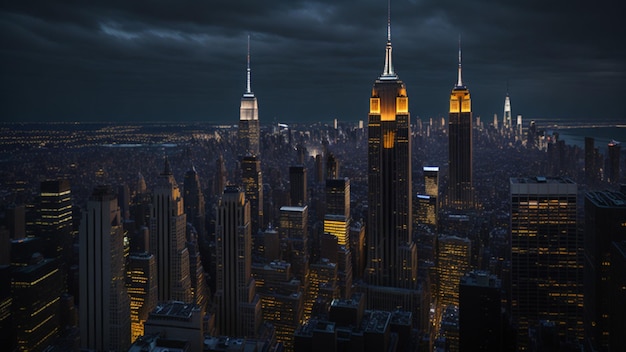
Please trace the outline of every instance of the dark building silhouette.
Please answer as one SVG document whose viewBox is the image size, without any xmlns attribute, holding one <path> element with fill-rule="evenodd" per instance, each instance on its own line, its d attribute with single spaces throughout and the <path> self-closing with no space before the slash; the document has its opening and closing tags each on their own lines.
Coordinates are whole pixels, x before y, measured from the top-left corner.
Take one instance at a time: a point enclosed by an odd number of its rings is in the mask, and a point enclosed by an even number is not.
<svg viewBox="0 0 626 352">
<path fill-rule="evenodd" d="M 495 275 L 491 275 L 487 272 L 473 271 L 461 278 L 459 289 L 459 343 L 460 351 L 492 351 L 497 352 L 503 350 L 502 335 L 503 328 L 501 297 L 501 284 Z"/>
<path fill-rule="evenodd" d="M 609 344 L 609 333 L 610 321 L 615 309 L 618 304 L 610 299 L 612 281 L 611 273 L 613 259 L 611 255 L 612 242 L 626 241 L 626 195 L 616 191 L 595 191 L 586 193 L 585 198 L 584 265 L 584 276 L 585 286 L 584 298 L 585 336 L 598 348 L 607 348 Z"/>
<path fill-rule="evenodd" d="M 470 94 L 468 88 L 463 84 L 461 74 L 461 49 L 459 44 L 458 82 L 452 90 L 450 98 L 449 121 L 449 157 L 448 204 L 450 208 L 463 210 L 473 208 L 474 204 L 472 174 L 472 115 Z"/>
<path fill-rule="evenodd" d="M 178 300 L 184 302 L 191 302 L 192 298 L 189 268 L 189 254 L 186 244 L 186 218 L 181 191 L 171 171 L 169 162 L 166 158 L 163 172 L 158 176 L 157 183 L 154 189 L 150 223 L 150 252 L 155 255 L 157 267 L 158 301 Z"/>
<path fill-rule="evenodd" d="M 185 173 L 184 180 L 184 194 L 183 198 L 184 202 L 185 212 L 187 216 L 187 221 L 193 225 L 197 232 L 200 238 L 204 239 L 206 235 L 205 216 L 205 201 L 199 177 L 195 167 L 193 167 Z"/>
<path fill-rule="evenodd" d="M 606 170 L 607 180 L 610 184 L 617 185 L 619 184 L 620 174 L 620 158 L 621 144 L 615 141 L 611 141 L 608 145 L 608 153 L 607 166 Z"/>
<path fill-rule="evenodd" d="M 124 350 L 128 348 L 131 342 L 130 302 L 126 286 L 126 272 L 124 252 L 124 234 L 121 213 L 118 205 L 117 198 L 107 186 L 101 186 L 94 189 L 82 218 L 80 232 L 79 267 L 79 282 L 80 288 L 79 297 L 80 333 L 81 348 L 96 351 Z"/>
<path fill-rule="evenodd" d="M 290 204 L 294 206 L 302 206 L 307 205 L 308 201 L 307 192 L 307 171 L 305 166 L 301 165 L 291 166 L 289 169 L 290 191 Z"/>
<path fill-rule="evenodd" d="M 217 205 L 216 236 L 217 245 L 216 247 L 217 281 L 215 300 L 217 308 L 216 323 L 219 334 L 233 336 L 253 337 L 259 329 L 261 322 L 261 302 L 255 291 L 255 281 L 251 273 L 251 250 L 252 244 L 249 202 L 245 198 L 245 194 L 237 186 L 227 186 Z"/>
<path fill-rule="evenodd" d="M 595 148 L 594 143 L 594 138 L 590 137 L 585 137 L 585 180 L 587 186 L 593 186 L 597 184 L 599 180 L 600 170 L 601 164 L 598 163 L 599 153 L 598 148 Z"/>
<path fill-rule="evenodd" d="M 611 351 L 626 351 L 626 324 L 626 305 L 623 303 L 626 302 L 626 241 L 612 242 L 611 253 L 612 258 L 610 272 L 611 279 L 610 290 L 611 313 L 609 321 L 609 345 Z"/>
<path fill-rule="evenodd" d="M 252 235 L 265 228 L 264 219 L 263 204 L 264 200 L 263 183 L 261 168 L 261 162 L 256 156 L 247 156 L 243 158 L 241 165 L 242 171 L 242 181 L 247 200 L 250 202 L 250 206 L 252 230 Z"/>
</svg>

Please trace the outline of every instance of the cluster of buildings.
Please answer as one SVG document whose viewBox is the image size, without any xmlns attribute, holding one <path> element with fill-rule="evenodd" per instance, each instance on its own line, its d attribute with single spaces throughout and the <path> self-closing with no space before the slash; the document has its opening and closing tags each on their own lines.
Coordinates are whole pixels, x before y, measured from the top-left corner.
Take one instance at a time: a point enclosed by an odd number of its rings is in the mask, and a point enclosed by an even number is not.
<svg viewBox="0 0 626 352">
<path fill-rule="evenodd" d="M 315 158 L 315 178 L 323 195 L 312 195 L 304 150 L 298 147 L 297 163 L 289 166 L 289 188 L 267 191 L 262 162 L 270 157 L 262 154 L 257 98 L 252 91 L 249 47 L 246 86 L 241 102 L 237 138 L 237 169 L 228 183 L 224 156 L 216 158 L 211 203 L 207 203 L 197 170 L 192 166 L 185 174 L 183 187 L 179 187 L 167 158 L 151 192 L 140 175 L 135 188 L 96 186 L 76 222 L 69 180 L 41 181 L 35 219 L 26 219 L 26 206 L 5 206 L 0 239 L 0 341 L 16 351 L 88 350 L 107 351 L 378 351 L 625 350 L 626 313 L 620 304 L 626 297 L 626 188 L 582 193 L 579 185 L 566 177 L 510 177 L 505 237 L 492 229 L 481 229 L 480 202 L 473 179 L 473 120 L 470 93 L 462 78 L 461 53 L 459 44 L 458 78 L 449 97 L 447 164 L 422 166 L 424 190 L 414 190 L 413 142 L 407 90 L 392 64 L 391 26 L 389 21 L 384 68 L 372 87 L 367 126 L 367 168 L 361 172 L 367 184 L 367 204 L 356 210 L 352 207 L 351 179 L 340 174 L 339 161 L 327 148 Z M 591 139 L 585 144 L 585 186 L 592 190 L 603 173 Z M 521 115 L 513 128 L 510 100 L 507 93 L 501 130 L 495 116 L 492 127 L 516 141 L 523 141 Z M 611 185 L 619 184 L 619 143 L 610 150 L 606 174 Z M 541 148 L 539 135 L 532 123 L 524 143 L 527 148 Z M 496 254 L 496 244 L 508 249 Z M 576 205 L 584 200 L 584 212 Z"/>
</svg>

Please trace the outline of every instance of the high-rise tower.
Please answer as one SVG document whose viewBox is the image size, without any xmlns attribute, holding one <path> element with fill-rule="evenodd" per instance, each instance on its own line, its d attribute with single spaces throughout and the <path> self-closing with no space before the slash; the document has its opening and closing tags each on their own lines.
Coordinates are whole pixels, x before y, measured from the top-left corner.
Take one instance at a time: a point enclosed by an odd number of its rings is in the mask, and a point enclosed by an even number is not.
<svg viewBox="0 0 626 352">
<path fill-rule="evenodd" d="M 391 26 L 388 11 L 386 55 L 383 72 L 373 84 L 368 120 L 368 237 L 369 259 L 367 278 L 370 285 L 410 288 L 415 282 L 415 266 L 411 264 L 416 258 L 415 246 L 410 239 L 412 231 L 411 143 L 410 118 L 408 107 L 408 98 L 405 85 L 395 72 L 392 63 Z"/>
<path fill-rule="evenodd" d="M 124 350 L 129 347 L 131 334 L 130 303 L 125 280 L 125 265 L 122 220 L 116 197 L 108 187 L 101 186 L 95 189 L 88 202 L 87 209 L 83 214 L 80 230 L 79 270 L 80 288 L 80 316 L 81 348 L 96 351 Z"/>
<path fill-rule="evenodd" d="M 577 185 L 567 178 L 557 178 L 534 177 L 536 178 L 511 178 L 510 183 L 511 206 L 510 219 L 511 243 L 511 304 L 512 316 L 517 325 L 518 335 L 518 347 L 522 349 L 529 346 L 528 334 L 529 328 L 536 328 L 544 320 L 552 321 L 557 325 L 558 335 L 572 341 L 583 338 L 583 241 L 577 226 Z"/>
<path fill-rule="evenodd" d="M 472 162 L 472 115 L 470 94 L 468 88 L 462 83 L 461 49 L 459 40 L 458 73 L 458 82 L 452 90 L 450 99 L 449 126 L 449 173 L 448 204 L 450 208 L 464 210 L 471 209 L 473 205 Z"/>
<path fill-rule="evenodd" d="M 199 235 L 203 240 L 206 235 L 205 222 L 205 201 L 199 177 L 195 167 L 193 167 L 185 173 L 184 182 L 184 194 L 183 198 L 185 207 L 185 213 L 188 217 L 188 221 L 193 224 Z"/>
<path fill-rule="evenodd" d="M 247 73 L 246 90 L 241 99 L 240 110 L 240 116 L 238 132 L 238 153 L 242 156 L 249 154 L 255 156 L 259 156 L 259 145 L 260 131 L 258 115 L 258 104 L 257 99 L 251 89 L 250 49 L 250 38 L 248 35 Z"/>
<path fill-rule="evenodd" d="M 511 129 L 512 127 L 511 105 L 509 95 L 507 90 L 507 93 L 505 99 L 504 107 L 503 124 L 503 128 L 507 129 Z"/>
<path fill-rule="evenodd" d="M 252 229 L 251 234 L 256 234 L 259 230 L 264 228 L 263 205 L 264 196 L 263 189 L 263 181 L 261 169 L 261 162 L 257 156 L 245 156 L 241 162 L 242 174 L 242 180 L 246 197 L 246 198 L 250 203 L 251 221 Z"/>
<path fill-rule="evenodd" d="M 217 313 L 217 326 L 221 335 L 253 337 L 260 325 L 261 315 L 261 306 L 259 298 L 255 292 L 255 282 L 251 273 L 251 254 L 252 246 L 250 212 L 250 203 L 245 198 L 245 194 L 235 186 L 227 186 L 217 205 L 216 234 L 217 246 L 216 250 L 217 258 L 217 286 L 216 291 Z"/>
<path fill-rule="evenodd" d="M 191 302 L 191 283 L 189 273 L 189 254 L 186 244 L 186 216 L 184 212 L 183 199 L 179 188 L 170 169 L 169 162 L 166 158 L 164 170 L 158 178 L 154 191 L 150 222 L 150 250 L 155 256 L 157 267 L 158 301 L 176 300 L 186 302 Z"/>
</svg>

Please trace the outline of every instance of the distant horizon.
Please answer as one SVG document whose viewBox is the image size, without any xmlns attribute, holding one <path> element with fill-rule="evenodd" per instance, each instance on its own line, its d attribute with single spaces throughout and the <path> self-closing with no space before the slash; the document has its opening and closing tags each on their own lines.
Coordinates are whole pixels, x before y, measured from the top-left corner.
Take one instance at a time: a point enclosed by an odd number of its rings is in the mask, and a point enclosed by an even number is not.
<svg viewBox="0 0 626 352">
<path fill-rule="evenodd" d="M 210 123 L 237 123 L 240 99 L 246 90 L 247 40 L 250 36 L 251 90 L 258 99 L 262 125 L 275 120 L 311 123 L 336 117 L 342 121 L 366 120 L 372 86 L 383 70 L 387 30 L 387 0 L 331 1 L 318 0 L 259 2 L 115 2 L 95 0 L 81 3 L 47 2 L 8 2 L 0 10 L 3 53 L 0 57 L 3 78 L 0 82 L 0 113 L 6 121 L 132 121 L 177 122 L 181 116 L 186 121 L 207 122 L 208 116 L 221 116 Z M 461 36 L 463 84 L 471 91 L 473 111 L 482 113 L 485 120 L 502 114 L 505 95 L 510 94 L 513 114 L 526 117 L 555 116 L 561 118 L 601 120 L 600 115 L 626 119 L 619 99 L 626 76 L 626 46 L 617 45 L 623 38 L 614 26 L 621 21 L 620 12 L 574 0 L 566 6 L 556 3 L 474 1 L 461 3 L 447 2 L 391 1 L 391 32 L 394 71 L 406 85 L 411 116 L 446 117 L 450 92 L 457 81 L 459 42 Z"/>
</svg>

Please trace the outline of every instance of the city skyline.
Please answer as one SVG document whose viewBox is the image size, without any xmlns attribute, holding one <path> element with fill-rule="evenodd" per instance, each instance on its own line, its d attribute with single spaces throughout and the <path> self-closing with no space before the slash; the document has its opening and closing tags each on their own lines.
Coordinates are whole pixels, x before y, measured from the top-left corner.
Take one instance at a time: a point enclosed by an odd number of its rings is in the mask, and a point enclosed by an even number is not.
<svg viewBox="0 0 626 352">
<path fill-rule="evenodd" d="M 383 66 L 384 58 L 377 48 L 384 45 L 384 13 L 387 5 L 382 1 L 362 1 L 357 8 L 351 2 L 275 2 L 268 4 L 249 3 L 189 4 L 115 4 L 110 2 L 82 4 L 6 4 L 0 11 L 0 28 L 7 34 L 3 39 L 3 116 L 5 121 L 94 121 L 103 122 L 190 121 L 237 123 L 237 104 L 245 87 L 247 38 L 250 34 L 255 92 L 261 102 L 259 118 L 262 124 L 277 122 L 346 121 L 364 120 L 367 113 L 366 88 Z M 617 13 L 573 3 L 561 9 L 558 4 L 453 4 L 446 2 L 424 4 L 413 1 L 394 1 L 393 25 L 396 63 L 413 99 L 408 109 L 421 118 L 445 116 L 447 104 L 445 96 L 456 73 L 456 39 L 461 33 L 464 45 L 465 80 L 472 86 L 475 114 L 489 120 L 493 113 L 502 114 L 502 102 L 508 87 L 515 116 L 521 113 L 525 117 L 618 118 L 619 112 L 616 101 L 619 84 L 624 78 L 624 48 L 616 45 L 622 34 L 611 27 L 618 22 Z"/>
</svg>

